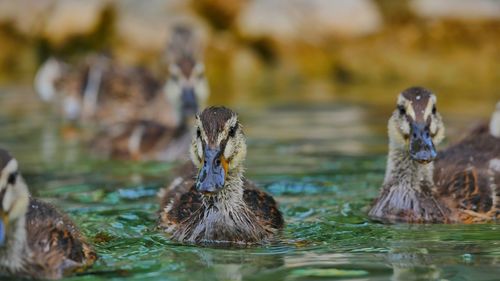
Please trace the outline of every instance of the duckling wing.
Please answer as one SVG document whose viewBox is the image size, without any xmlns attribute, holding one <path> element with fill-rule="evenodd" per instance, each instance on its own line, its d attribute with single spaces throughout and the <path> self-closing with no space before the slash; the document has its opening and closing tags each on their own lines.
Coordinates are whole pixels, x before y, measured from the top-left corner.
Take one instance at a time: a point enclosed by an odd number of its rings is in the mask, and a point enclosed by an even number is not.
<svg viewBox="0 0 500 281">
<path fill-rule="evenodd" d="M 113 101 L 127 101 L 136 105 L 142 105 L 153 100 L 161 92 L 160 90 L 162 85 L 152 74 L 152 73 L 143 68 L 129 68 L 113 65 L 108 71 L 104 73 L 104 77 L 101 90 L 103 92 L 101 99 L 106 102 Z"/>
<path fill-rule="evenodd" d="M 149 72 L 142 68 L 126 68 L 115 65 L 103 74 L 98 97 L 98 105 L 96 114 L 97 120 L 111 124 L 125 120 L 130 120 L 136 118 L 141 118 L 158 121 L 167 124 L 173 125 L 173 113 L 168 102 L 163 94 L 161 83 Z"/>
<path fill-rule="evenodd" d="M 281 229 L 284 225 L 284 221 L 281 213 L 279 210 L 278 205 L 272 196 L 263 191 L 259 190 L 255 185 L 255 184 L 245 179 L 244 186 L 245 186 L 244 191 L 243 197 L 245 202 L 250 209 L 254 213 L 258 220 L 262 225 L 275 230 Z"/>
<path fill-rule="evenodd" d="M 177 226 L 188 219 L 192 217 L 193 214 L 199 211 L 202 207 L 202 201 L 199 193 L 194 188 L 195 183 L 194 179 L 188 179 L 176 178 L 169 187 L 161 190 L 158 194 L 161 200 L 159 216 L 158 226 L 162 228 L 167 232 L 172 232 L 177 229 Z"/>
<path fill-rule="evenodd" d="M 97 135 L 91 143 L 92 149 L 99 154 L 106 155 L 112 158 L 119 159 L 133 159 L 137 160 L 141 159 L 156 149 L 161 144 L 168 144 L 175 136 L 175 129 L 167 127 L 153 121 L 143 120 L 139 120 L 126 123 L 112 125 L 99 133 Z"/>
<path fill-rule="evenodd" d="M 62 214 L 53 206 L 47 203 L 31 198 L 30 201 L 29 209 L 26 215 L 26 225 L 28 241 L 32 253 L 32 261 L 30 271 L 42 274 L 47 278 L 60 278 L 66 274 L 92 265 L 97 257 L 96 254 L 89 244 L 85 241 L 81 234 L 72 221 L 66 216 Z"/>
<path fill-rule="evenodd" d="M 490 135 L 487 130 L 474 129 L 473 133 L 460 142 L 453 145 L 438 154 L 435 164 L 434 180 L 437 187 L 437 195 L 453 210 L 459 210 L 458 217 L 459 221 L 471 222 L 489 220 L 497 218 L 500 208 L 500 140 Z"/>
</svg>

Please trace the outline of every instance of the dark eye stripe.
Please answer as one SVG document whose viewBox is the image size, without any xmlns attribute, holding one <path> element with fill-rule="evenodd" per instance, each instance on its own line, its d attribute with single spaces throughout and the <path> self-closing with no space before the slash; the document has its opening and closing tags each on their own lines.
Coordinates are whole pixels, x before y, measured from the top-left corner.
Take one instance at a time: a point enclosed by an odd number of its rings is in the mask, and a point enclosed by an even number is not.
<svg viewBox="0 0 500 281">
<path fill-rule="evenodd" d="M 0 193 L 0 208 L 2 208 L 2 204 L 3 206 L 2 202 L 5 195 L 6 191 L 7 188 L 5 188 L 1 190 Z"/>
<path fill-rule="evenodd" d="M 15 184 L 17 180 L 18 173 L 17 171 L 12 173 L 11 173 L 8 178 L 7 183 L 13 185 Z"/>
<path fill-rule="evenodd" d="M 233 137 L 235 137 L 236 132 L 238 128 L 238 122 L 237 124 L 230 128 L 230 130 L 228 134 L 228 136 L 232 138 Z"/>
<path fill-rule="evenodd" d="M 404 115 L 406 114 L 406 110 L 404 106 L 402 105 L 398 105 L 397 108 L 399 112 L 400 115 Z"/>
</svg>

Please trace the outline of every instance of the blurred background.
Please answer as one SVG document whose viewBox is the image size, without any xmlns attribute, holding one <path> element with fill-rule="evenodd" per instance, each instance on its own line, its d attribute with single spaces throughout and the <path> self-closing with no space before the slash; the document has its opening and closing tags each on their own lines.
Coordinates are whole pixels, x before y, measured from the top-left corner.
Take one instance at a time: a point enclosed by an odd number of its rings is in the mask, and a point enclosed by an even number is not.
<svg viewBox="0 0 500 281">
<path fill-rule="evenodd" d="M 100 258 L 91 271 L 70 280 L 166 280 L 218 279 L 223 280 L 310 280 L 318 277 L 357 280 L 495 280 L 499 277 L 500 244 L 497 225 L 436 225 L 432 226 L 382 225 L 370 221 L 365 215 L 383 180 L 387 148 L 387 120 L 395 106 L 397 94 L 408 86 L 418 85 L 430 88 L 438 95 L 438 110 L 443 114 L 447 130 L 445 144 L 458 140 L 470 127 L 489 118 L 500 95 L 500 0 L 152 0 L 146 1 L 124 0 L 0 0 L 0 144 L 14 152 L 33 193 L 56 204 L 70 214 L 97 248 Z M 178 20 L 190 22 L 200 30 L 205 45 L 204 62 L 211 92 L 208 105 L 228 105 L 240 113 L 249 144 L 246 175 L 276 197 L 287 222 L 282 245 L 240 250 L 208 249 L 176 245 L 154 230 L 158 206 L 155 194 L 167 181 L 173 164 L 108 161 L 93 158 L 77 139 L 61 139 L 60 120 L 52 107 L 42 104 L 33 89 L 33 79 L 37 69 L 50 55 L 76 64 L 91 53 L 106 51 L 123 64 L 146 67 L 160 77 L 165 76 L 165 49 L 171 28 Z"/>
<path fill-rule="evenodd" d="M 500 4 L 494 0 L 471 1 L 467 0 L 405 0 L 401 1 L 379 0 L 294 0 L 290 1 L 270 0 L 204 0 L 194 1 L 172 0 L 135 1 L 91 0 L 87 1 L 67 0 L 10 1 L 2 0 L 0 4 L 0 80 L 2 84 L 30 83 L 36 69 L 50 54 L 66 60 L 76 59 L 93 51 L 109 51 L 120 61 L 134 65 L 140 64 L 160 73 L 162 57 L 172 24 L 180 18 L 193 22 L 202 30 L 206 43 L 205 61 L 212 92 L 212 103 L 236 103 L 285 101 L 289 102 L 320 101 L 342 98 L 359 101 L 393 103 L 395 95 L 402 89 L 411 85 L 423 85 L 437 92 L 445 105 L 469 112 L 491 109 L 480 106 L 481 100 L 493 101 L 500 97 L 497 85 L 500 78 Z"/>
</svg>

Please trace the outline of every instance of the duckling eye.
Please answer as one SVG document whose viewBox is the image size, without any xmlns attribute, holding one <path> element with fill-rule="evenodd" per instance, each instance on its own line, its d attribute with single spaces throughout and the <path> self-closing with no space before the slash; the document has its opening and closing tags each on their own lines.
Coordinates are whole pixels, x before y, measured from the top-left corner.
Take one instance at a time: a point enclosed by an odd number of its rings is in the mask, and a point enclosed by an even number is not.
<svg viewBox="0 0 500 281">
<path fill-rule="evenodd" d="M 7 184 L 14 185 L 16 183 L 18 172 L 14 172 L 10 174 L 7 181 L 9 183 Z"/>
<path fill-rule="evenodd" d="M 406 114 L 406 110 L 404 106 L 400 105 L 398 105 L 397 109 L 399 110 L 399 114 L 401 115 L 405 115 Z"/>
<path fill-rule="evenodd" d="M 229 137 L 233 138 L 234 137 L 235 137 L 236 132 L 237 128 L 237 125 L 236 125 L 232 127 L 231 126 L 229 133 Z"/>
<path fill-rule="evenodd" d="M 435 104 L 432 109 L 432 114 L 435 115 L 437 110 Z"/>
</svg>

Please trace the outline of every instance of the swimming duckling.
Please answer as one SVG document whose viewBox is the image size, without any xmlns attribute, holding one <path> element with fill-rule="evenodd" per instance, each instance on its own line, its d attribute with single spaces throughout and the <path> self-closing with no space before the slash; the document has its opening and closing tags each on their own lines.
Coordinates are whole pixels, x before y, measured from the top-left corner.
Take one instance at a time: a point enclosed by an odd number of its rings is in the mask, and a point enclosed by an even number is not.
<svg viewBox="0 0 500 281">
<path fill-rule="evenodd" d="M 170 82 L 166 85 L 171 89 L 167 92 L 167 96 L 174 109 L 176 124 L 169 126 L 157 121 L 140 119 L 111 125 L 103 128 L 93 139 L 91 143 L 92 149 L 102 155 L 116 159 L 151 160 L 167 161 L 184 160 L 188 160 L 190 142 L 194 123 L 195 116 L 199 108 L 204 105 L 207 97 L 208 91 L 205 85 L 200 86 L 198 82 L 205 84 L 204 80 L 187 78 L 183 76 L 183 72 L 178 74 L 172 71 L 173 75 L 180 75 L 173 84 L 178 86 L 178 81 L 182 81 L 183 87 L 169 86 Z M 200 75 L 192 70 L 191 70 L 190 74 Z"/>
<path fill-rule="evenodd" d="M 369 213 L 373 219 L 392 222 L 429 223 L 438 223 L 476 222 L 497 219 L 500 201 L 498 197 L 500 182 L 500 149 L 500 141 L 491 135 L 489 131 L 473 134 L 438 154 L 435 147 L 444 137 L 444 125 L 441 117 L 436 108 L 436 96 L 428 90 L 420 87 L 412 87 L 399 94 L 397 106 L 388 123 L 389 139 L 389 152 L 386 173 L 381 192 Z"/>
<path fill-rule="evenodd" d="M 199 171 L 196 179 L 188 178 L 176 178 L 170 186 L 159 193 L 161 204 L 159 219 L 159 227 L 169 234 L 175 241 L 202 244 L 220 243 L 241 244 L 263 243 L 271 240 L 280 232 L 284 224 L 283 218 L 273 197 L 262 191 L 258 190 L 254 184 L 243 177 L 244 170 L 243 163 L 246 156 L 246 148 L 245 137 L 237 115 L 229 109 L 222 107 L 209 107 L 197 116 L 195 125 L 196 131 L 193 137 L 190 151 L 192 161 Z"/>
<path fill-rule="evenodd" d="M 167 125 L 157 120 L 138 119 L 115 124 L 103 128 L 101 132 L 96 135 L 91 145 L 101 155 L 116 159 L 155 160 L 165 161 L 188 160 L 188 153 L 195 116 L 201 106 L 203 107 L 208 97 L 209 91 L 205 77 L 203 64 L 194 53 L 198 53 L 190 46 L 194 45 L 190 28 L 189 30 L 179 26 L 174 33 L 169 52 L 171 62 L 170 66 L 169 77 L 165 85 L 165 92 L 173 113 L 175 122 L 173 125 Z"/>
<path fill-rule="evenodd" d="M 180 98 L 175 97 L 185 92 L 197 92 L 198 96 L 206 99 L 208 95 L 208 88 L 202 61 L 202 52 L 200 35 L 194 31 L 192 27 L 185 25 L 176 25 L 173 29 L 171 38 L 167 47 L 167 53 L 169 65 L 169 73 L 164 86 L 162 81 L 155 78 L 153 74 L 141 67 L 129 67 L 122 65 L 107 55 L 89 55 L 82 64 L 73 67 L 53 58 L 48 59 L 40 68 L 35 78 L 35 89 L 44 101 L 60 101 L 64 119 L 71 122 L 89 121 L 98 121 L 98 125 L 103 126 L 136 120 L 152 121 L 167 126 L 174 126 L 180 123 L 181 116 L 175 114 L 180 110 L 171 110 L 182 105 L 174 103 Z"/>
<path fill-rule="evenodd" d="M 168 104 L 163 95 L 161 85 L 153 75 L 143 68 L 137 67 L 126 67 L 112 60 L 108 55 L 89 55 L 81 65 L 71 66 L 54 58 L 48 59 L 40 68 L 35 78 L 35 87 L 41 98 L 47 102 L 54 101 L 59 102 L 64 120 L 75 123 L 76 122 L 98 120 L 100 125 L 138 118 L 155 118 L 167 122 L 173 117 L 166 115 L 164 108 Z M 164 103 L 162 109 L 150 105 L 157 105 Z"/>
<path fill-rule="evenodd" d="M 93 264 L 96 258 L 96 254 L 82 236 L 72 221 L 49 204 L 31 197 L 24 181 L 19 172 L 17 161 L 6 150 L 0 149 L 0 213 L 1 217 L 0 224 L 0 276 L 11 276 L 27 278 L 57 279 L 77 270 L 83 269 Z"/>
</svg>

